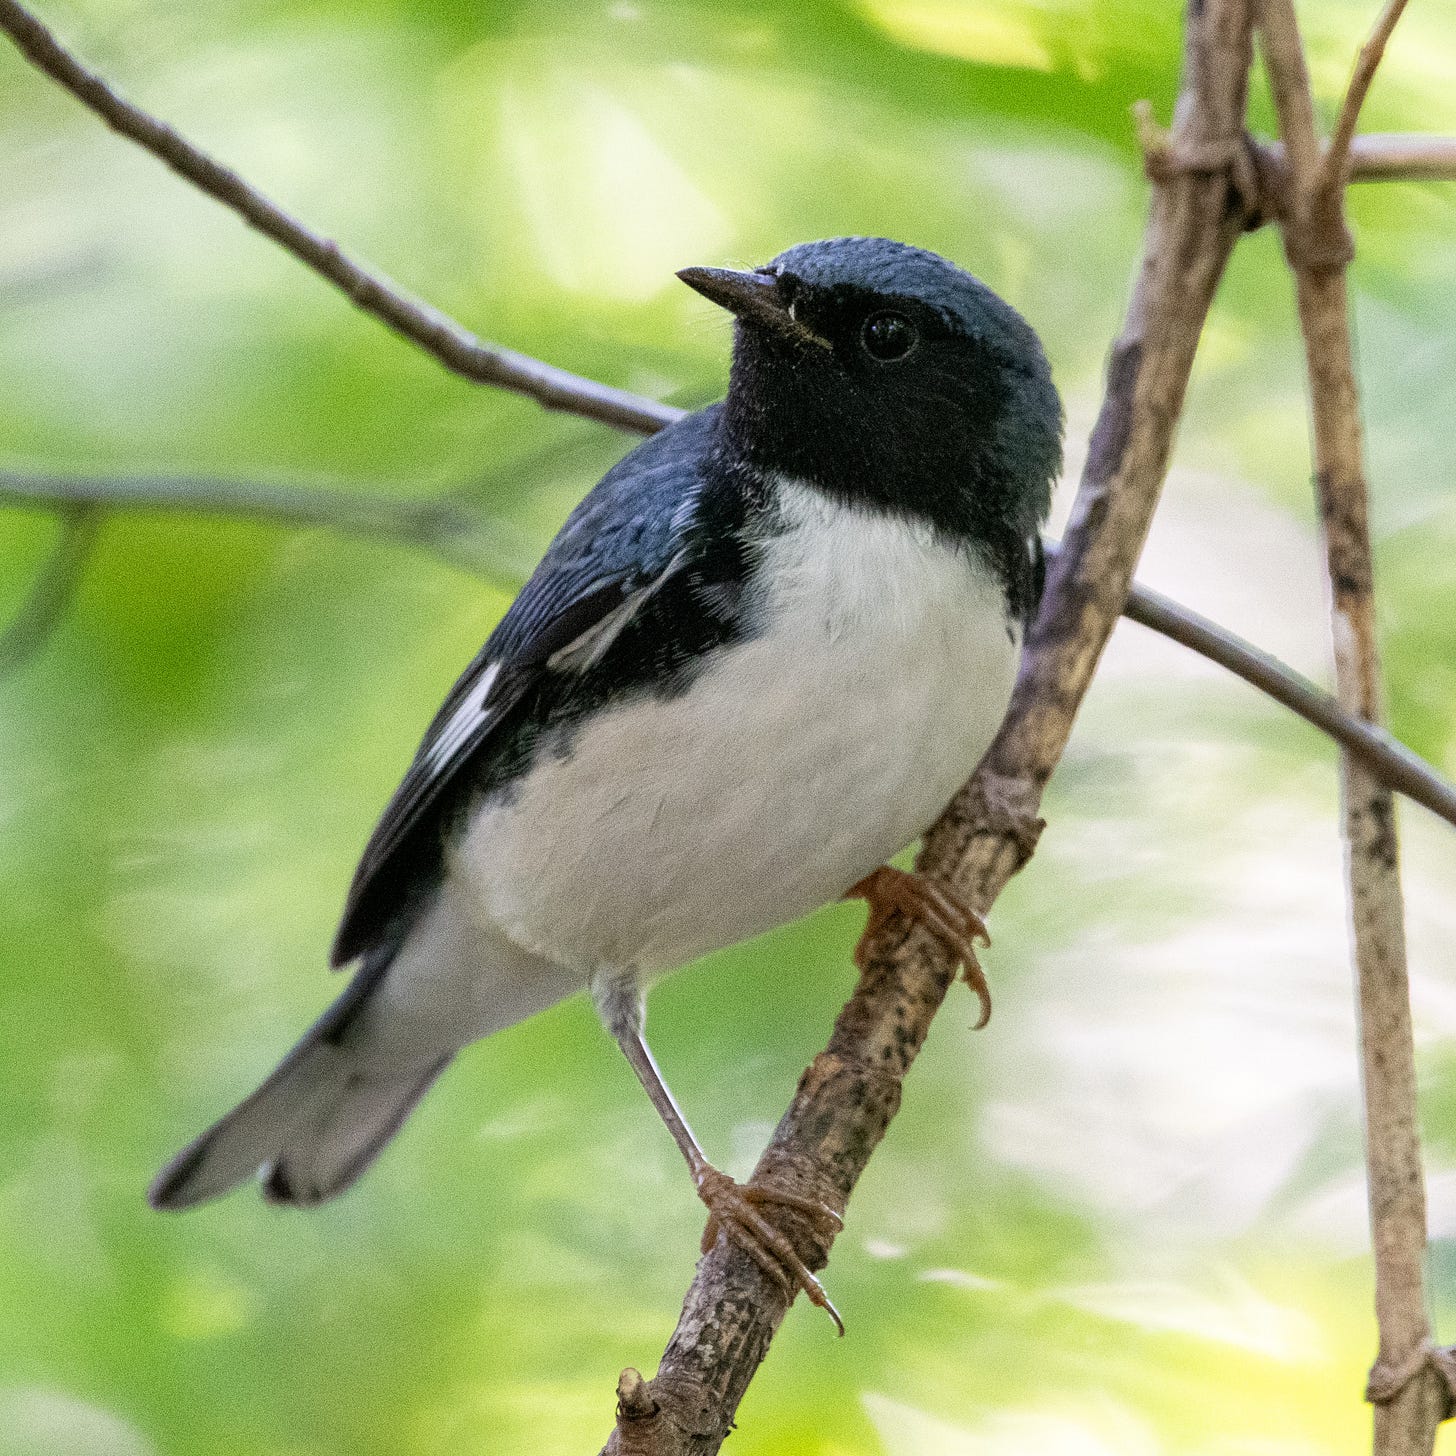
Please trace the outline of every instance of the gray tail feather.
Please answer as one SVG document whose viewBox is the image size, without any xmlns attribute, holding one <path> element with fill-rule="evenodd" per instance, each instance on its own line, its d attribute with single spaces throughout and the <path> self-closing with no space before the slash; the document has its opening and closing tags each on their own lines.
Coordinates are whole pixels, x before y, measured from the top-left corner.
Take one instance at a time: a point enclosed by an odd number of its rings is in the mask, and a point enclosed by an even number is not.
<svg viewBox="0 0 1456 1456">
<path fill-rule="evenodd" d="M 448 1054 L 422 1066 L 369 1065 L 343 1035 L 388 963 L 361 967 L 350 985 L 253 1094 L 173 1158 L 152 1183 L 147 1196 L 154 1209 L 181 1210 L 218 1197 L 261 1173 L 263 1194 L 269 1201 L 308 1206 L 327 1200 L 348 1188 L 372 1163 L 452 1057 Z"/>
</svg>

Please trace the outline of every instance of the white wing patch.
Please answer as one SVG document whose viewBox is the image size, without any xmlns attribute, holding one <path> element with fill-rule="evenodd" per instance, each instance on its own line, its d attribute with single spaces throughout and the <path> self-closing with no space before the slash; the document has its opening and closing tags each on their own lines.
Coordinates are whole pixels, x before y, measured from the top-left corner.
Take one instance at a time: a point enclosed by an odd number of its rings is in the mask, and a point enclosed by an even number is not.
<svg viewBox="0 0 1456 1456">
<path fill-rule="evenodd" d="M 426 759 L 432 769 L 438 770 L 451 759 L 463 743 L 493 715 L 486 705 L 489 695 L 500 669 L 500 663 L 492 663 L 470 690 L 426 752 Z"/>
<path fill-rule="evenodd" d="M 548 658 L 546 665 L 549 670 L 560 672 L 585 672 L 597 663 L 636 614 L 687 559 L 689 553 L 685 549 L 678 552 L 659 575 L 644 587 L 630 594 L 617 606 Z"/>
<path fill-rule="evenodd" d="M 837 504 L 813 488 L 785 481 L 780 490 L 784 529 L 761 543 L 762 563 L 746 604 L 756 631 L 713 657 L 675 696 L 634 695 L 608 706 L 578 727 L 569 754 L 545 755 L 512 788 L 481 802 L 448 863 L 483 918 L 518 943 L 580 972 L 632 966 L 650 976 L 792 919 L 833 898 L 921 833 L 965 780 L 995 734 L 1010 695 L 1019 653 L 1007 637 L 1005 589 L 982 561 L 897 518 Z"/>
</svg>

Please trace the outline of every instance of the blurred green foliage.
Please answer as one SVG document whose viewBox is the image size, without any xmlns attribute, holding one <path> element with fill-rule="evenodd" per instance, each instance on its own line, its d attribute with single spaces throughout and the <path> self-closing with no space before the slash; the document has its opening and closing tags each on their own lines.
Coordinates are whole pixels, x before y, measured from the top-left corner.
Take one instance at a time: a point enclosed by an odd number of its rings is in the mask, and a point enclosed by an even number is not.
<svg viewBox="0 0 1456 1456">
<path fill-rule="evenodd" d="M 508 598 L 416 552 L 258 524 L 137 515 L 109 520 L 75 606 L 41 656 L 0 682 L 0 1441 L 2 1456 L 389 1456 L 598 1449 L 622 1365 L 650 1365 L 670 1330 L 703 1221 L 673 1148 L 585 1004 L 567 1004 L 466 1054 L 355 1194 L 304 1217 L 243 1197 L 177 1220 L 148 1213 L 141 1192 L 160 1159 L 249 1088 L 334 990 L 323 957 L 356 852 L 441 694 Z M 1374 1349 L 1331 752 L 1305 728 L 1132 627 L 1120 632 L 1050 799 L 1044 850 L 995 910 L 997 1018 L 973 1037 L 970 1004 L 952 1000 L 854 1203 L 828 1278 L 851 1335 L 796 1307 L 742 1410 L 735 1452 L 815 1456 L 1324 1456 L 1364 1449 L 1363 1372 Z M 277 0 L 55 0 L 46 13 L 107 75 L 271 193 L 485 335 L 610 382 L 693 405 L 722 390 L 727 325 L 671 279 L 684 263 L 755 262 L 810 236 L 879 231 L 948 252 L 1013 299 L 1042 332 L 1068 400 L 1074 478 L 1135 261 L 1145 198 L 1127 107 L 1148 96 L 1166 118 L 1177 83 L 1175 7 L 1146 0 L 766 0 L 762 4 Z M 445 490 L 541 543 L 627 440 L 449 377 L 82 111 L 5 50 L 0 66 L 0 464 L 40 469 L 196 471 L 419 495 Z M 1456 769 L 1456 188 L 1394 185 L 1355 192 L 1357 306 L 1394 726 L 1448 772 Z M 1145 577 L 1324 677 L 1323 610 L 1309 498 L 1301 366 L 1277 239 L 1242 245 L 1212 320 Z M 744 1172 L 847 989 L 857 911 L 839 907 L 668 981 L 651 1005 L 656 1048 L 712 1152 Z M 1414 974 L 1430 1137 L 1434 1299 L 1449 1336 L 1456 1253 L 1456 853 L 1447 830 L 1406 812 Z M 1367 108 L 1370 128 L 1456 130 L 1456 25 L 1447 6 L 1413 5 Z M 1374 3 L 1305 5 L 1312 72 L 1328 114 Z M 0 614 L 16 609 L 56 536 L 50 518 L 0 515 Z"/>
</svg>

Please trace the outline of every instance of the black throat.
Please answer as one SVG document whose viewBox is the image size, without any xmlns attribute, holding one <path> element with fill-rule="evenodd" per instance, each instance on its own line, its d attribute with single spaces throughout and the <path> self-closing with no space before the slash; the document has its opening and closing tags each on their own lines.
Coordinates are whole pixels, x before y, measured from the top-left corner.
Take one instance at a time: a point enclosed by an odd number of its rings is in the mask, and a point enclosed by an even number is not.
<svg viewBox="0 0 1456 1456">
<path fill-rule="evenodd" d="M 1009 617 L 1025 625 L 1034 613 L 1040 597 L 1042 568 L 1039 532 L 1056 463 L 1041 440 L 1028 439 L 1026 412 L 1019 402 L 1018 380 L 1002 362 L 988 358 L 968 371 L 962 357 L 955 372 L 907 371 L 902 390 L 896 380 L 860 381 L 824 360 L 801 358 L 791 346 L 740 331 L 719 433 L 723 455 L 766 475 L 779 474 L 801 480 L 839 502 L 925 523 L 948 542 L 980 556 L 995 572 L 1007 593 Z"/>
</svg>

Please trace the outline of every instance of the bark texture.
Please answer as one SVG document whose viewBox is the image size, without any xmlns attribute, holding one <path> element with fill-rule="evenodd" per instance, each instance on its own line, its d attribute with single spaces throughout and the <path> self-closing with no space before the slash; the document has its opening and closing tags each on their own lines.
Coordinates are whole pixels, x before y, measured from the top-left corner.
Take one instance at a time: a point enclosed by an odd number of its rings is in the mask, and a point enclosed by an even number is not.
<svg viewBox="0 0 1456 1456">
<path fill-rule="evenodd" d="M 1112 352 L 1106 391 L 1074 512 L 1050 575 L 1043 608 L 1032 634 L 1008 719 L 978 772 L 927 836 L 918 866 L 983 913 L 1035 848 L 1041 793 L 1066 745 L 1077 710 L 1124 603 L 1159 494 L 1198 340 L 1219 279 L 1237 238 L 1257 213 L 1256 180 L 1242 131 L 1251 23 L 1243 0 L 1206 0 L 1189 9 L 1183 86 L 1152 204 L 1141 266 L 1123 332 Z M 898 1107 L 904 1079 L 955 976 L 944 946 L 928 932 L 892 918 L 861 952 L 865 970 L 825 1049 L 809 1067 L 754 1174 L 842 1209 Z M 622 1403 L 604 1455 L 709 1456 L 721 1447 L 742 1397 L 787 1309 L 785 1296 L 746 1255 L 721 1237 L 700 1263 L 655 1379 L 629 1381 L 634 1400 Z M 773 1213 L 811 1268 L 822 1268 L 829 1254 L 825 1240 L 800 1217 Z"/>
<path fill-rule="evenodd" d="M 1345 750 L 1341 759 L 1342 820 L 1356 980 L 1379 1349 L 1365 1394 L 1375 1404 L 1375 1456 L 1428 1456 L 1450 1407 L 1449 1358 L 1433 1346 L 1424 1290 L 1426 1215 L 1403 906 L 1393 794 L 1358 757 Z M 1287 170 L 1280 211 L 1286 254 L 1294 274 L 1312 408 L 1315 484 L 1326 557 L 1337 690 L 1342 707 L 1358 718 L 1378 725 L 1383 710 L 1364 448 L 1350 326 L 1346 274 L 1354 249 L 1344 216 L 1344 190 L 1357 115 L 1405 0 L 1390 0 L 1361 52 L 1328 147 L 1318 142 L 1308 75 L 1291 0 L 1264 0 L 1260 26 L 1286 150 Z"/>
</svg>

